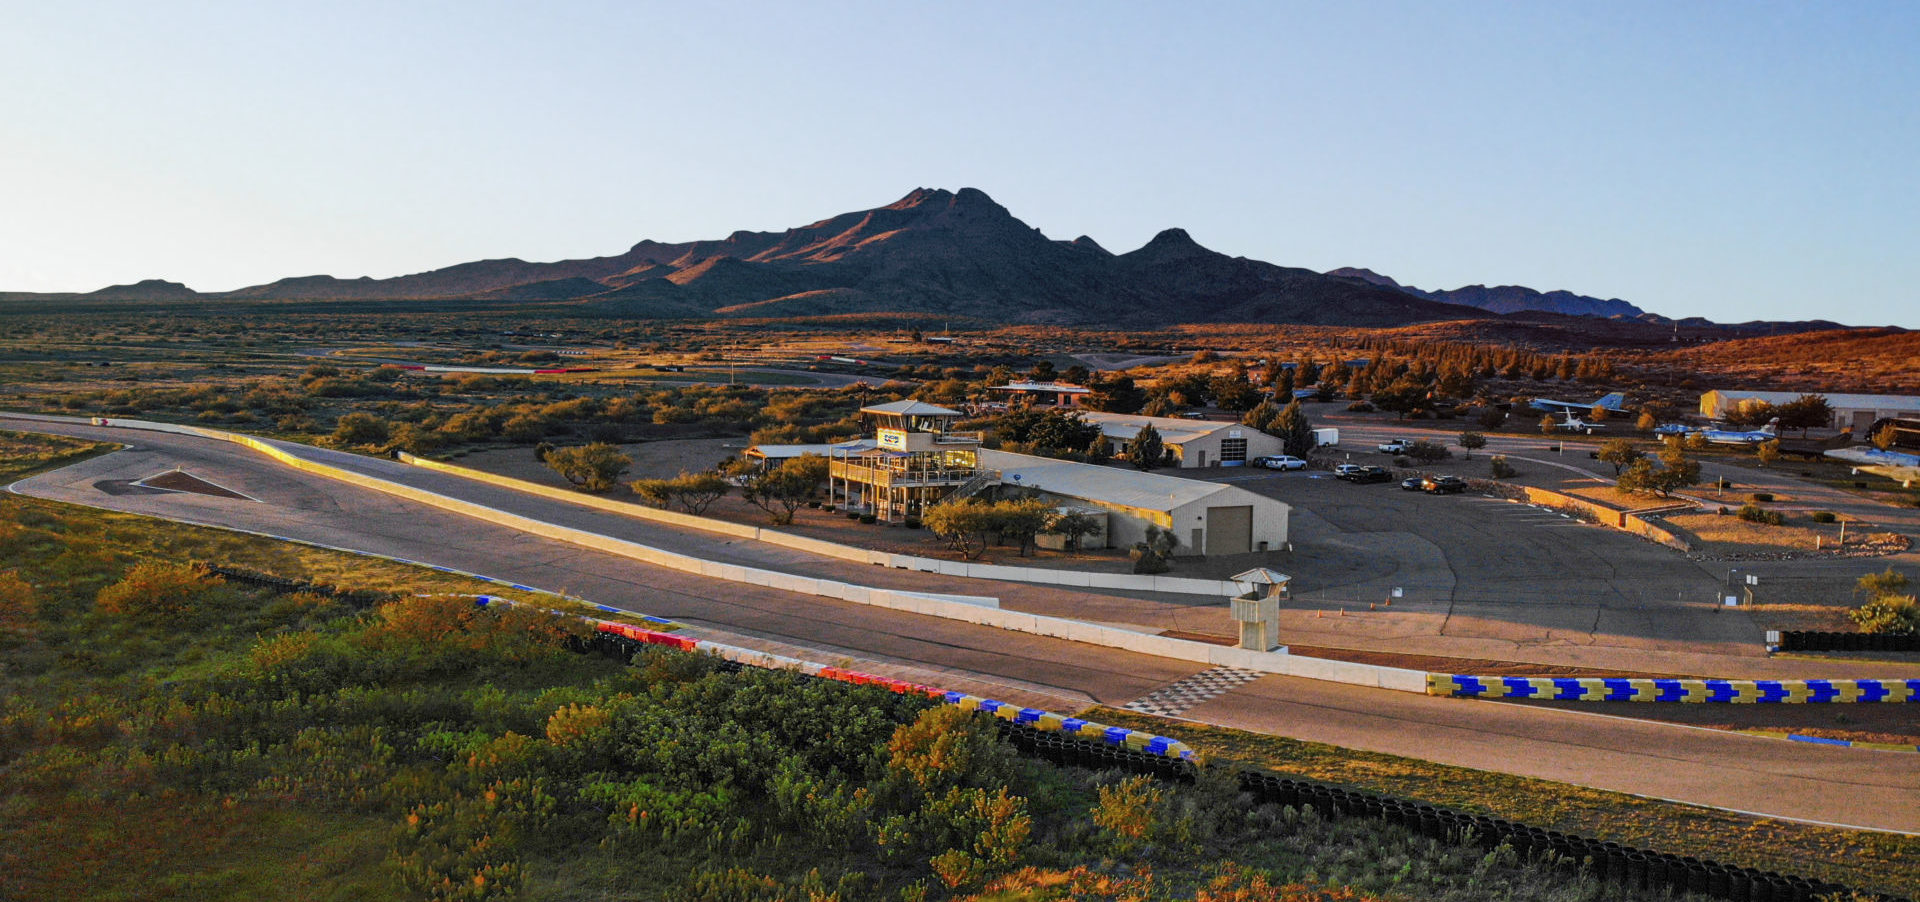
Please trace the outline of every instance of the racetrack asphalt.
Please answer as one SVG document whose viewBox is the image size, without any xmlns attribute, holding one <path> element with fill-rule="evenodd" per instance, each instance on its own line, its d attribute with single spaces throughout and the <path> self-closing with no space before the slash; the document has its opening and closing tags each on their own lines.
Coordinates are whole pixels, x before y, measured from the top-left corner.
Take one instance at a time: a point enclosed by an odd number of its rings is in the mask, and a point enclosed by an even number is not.
<svg viewBox="0 0 1920 902">
<path fill-rule="evenodd" d="M 730 632 L 808 649 L 830 663 L 845 658 L 935 670 L 1041 700 L 1089 700 L 1117 706 L 1204 669 L 1200 665 L 751 586 L 724 583 L 524 534 L 290 469 L 239 446 L 195 437 L 87 426 L 10 420 L 6 427 L 126 443 L 130 448 L 20 481 L 13 490 L 35 497 L 278 535 L 469 570 L 686 622 L 723 641 Z M 1188 710 L 1184 718 L 1348 746 L 1778 817 L 1874 829 L 1920 832 L 1920 759 L 1899 753 L 1790 743 L 1661 724 L 1266 676 Z M 116 490 L 175 467 L 259 501 L 186 493 Z M 663 546 L 649 525 L 618 518 L 622 537 Z M 422 471 L 362 456 L 356 469 Z M 331 463 L 353 455 L 289 445 Z M 926 575 L 868 567 L 862 574 L 912 579 Z M 483 496 L 449 483 L 435 487 L 483 503 Z M 1001 583 L 969 594 L 998 594 Z"/>
</svg>

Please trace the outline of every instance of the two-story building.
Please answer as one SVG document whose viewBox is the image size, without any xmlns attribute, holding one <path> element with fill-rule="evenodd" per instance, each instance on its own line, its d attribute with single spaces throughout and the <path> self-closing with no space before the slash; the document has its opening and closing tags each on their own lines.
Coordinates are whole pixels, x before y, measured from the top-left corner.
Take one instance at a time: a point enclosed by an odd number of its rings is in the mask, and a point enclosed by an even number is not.
<svg viewBox="0 0 1920 902">
<path fill-rule="evenodd" d="M 951 427 L 962 412 L 912 399 L 865 407 L 859 412 L 873 423 L 873 447 L 864 449 L 835 449 L 829 456 L 829 498 L 849 509 L 869 510 L 882 520 L 893 522 L 915 515 L 973 480 L 990 481 L 992 476 L 981 474 L 977 454 L 984 437 L 983 433 L 954 431 Z"/>
</svg>

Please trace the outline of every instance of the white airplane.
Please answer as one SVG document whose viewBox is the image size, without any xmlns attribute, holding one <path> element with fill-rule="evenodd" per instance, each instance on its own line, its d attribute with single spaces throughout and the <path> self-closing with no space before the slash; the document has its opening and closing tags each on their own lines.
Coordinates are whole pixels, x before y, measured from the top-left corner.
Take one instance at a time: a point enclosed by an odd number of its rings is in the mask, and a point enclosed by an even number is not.
<svg viewBox="0 0 1920 902">
<path fill-rule="evenodd" d="M 1573 431 L 1583 431 L 1587 434 L 1592 434 L 1596 431 L 1606 428 L 1606 424 L 1599 422 L 1588 423 L 1569 412 L 1563 422 L 1556 424 L 1557 428 Z"/>
<path fill-rule="evenodd" d="M 1779 420 L 1775 418 L 1759 429 L 1750 431 L 1709 429 L 1700 430 L 1708 442 L 1718 444 L 1741 445 L 1755 445 L 1776 439 Z"/>
<path fill-rule="evenodd" d="M 1571 402 L 1542 398 L 1533 398 L 1529 405 L 1532 409 L 1548 413 L 1564 413 L 1569 415 L 1589 412 L 1597 406 L 1613 413 L 1625 413 L 1625 401 L 1626 397 L 1624 393 L 1615 392 L 1603 396 L 1594 401 L 1585 403 Z"/>
</svg>

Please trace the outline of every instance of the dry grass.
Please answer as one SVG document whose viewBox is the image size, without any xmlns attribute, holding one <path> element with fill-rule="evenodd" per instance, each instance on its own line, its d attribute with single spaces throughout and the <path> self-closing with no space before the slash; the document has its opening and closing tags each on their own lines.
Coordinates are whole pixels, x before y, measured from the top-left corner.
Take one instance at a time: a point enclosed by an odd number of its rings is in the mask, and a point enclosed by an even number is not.
<svg viewBox="0 0 1920 902">
<path fill-rule="evenodd" d="M 1747 521 L 1732 513 L 1724 514 L 1705 512 L 1677 514 L 1663 518 L 1661 522 L 1690 541 L 1697 550 L 1710 553 L 1762 553 L 1807 552 L 1840 547 L 1840 524 L 1819 524 L 1803 516 L 1790 516 L 1784 525 L 1777 526 Z M 1848 546 L 1865 542 L 1866 534 L 1856 528 L 1847 535 Z"/>
</svg>

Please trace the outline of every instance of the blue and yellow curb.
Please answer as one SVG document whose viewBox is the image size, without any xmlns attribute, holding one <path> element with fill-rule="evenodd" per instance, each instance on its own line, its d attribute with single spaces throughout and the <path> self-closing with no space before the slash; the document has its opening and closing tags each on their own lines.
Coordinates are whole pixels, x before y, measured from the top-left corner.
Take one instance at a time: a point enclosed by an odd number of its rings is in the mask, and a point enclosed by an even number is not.
<svg viewBox="0 0 1920 902">
<path fill-rule="evenodd" d="M 1428 673 L 1427 694 L 1453 697 L 1612 702 L 1747 703 L 1891 703 L 1920 702 L 1920 678 L 1892 679 L 1725 680 L 1714 679 L 1486 676 Z"/>
</svg>

